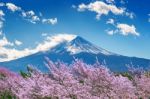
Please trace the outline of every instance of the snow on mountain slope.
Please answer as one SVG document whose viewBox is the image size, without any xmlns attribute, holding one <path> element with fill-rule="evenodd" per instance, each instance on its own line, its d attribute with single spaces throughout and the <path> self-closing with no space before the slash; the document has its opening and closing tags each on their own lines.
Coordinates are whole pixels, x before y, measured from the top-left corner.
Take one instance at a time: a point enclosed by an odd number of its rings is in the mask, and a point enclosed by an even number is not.
<svg viewBox="0 0 150 99">
<path fill-rule="evenodd" d="M 54 51 L 52 52 L 59 53 L 68 52 L 73 55 L 73 54 L 77 54 L 83 52 L 95 54 L 99 54 L 110 55 L 114 55 L 114 53 L 112 53 L 106 50 L 96 46 L 93 44 L 87 41 L 81 37 L 80 36 L 76 36 L 74 39 L 68 42 L 65 41 L 60 43 L 59 45 L 51 49 L 50 51 Z"/>
<path fill-rule="evenodd" d="M 75 38 L 75 39 L 68 43 L 66 47 L 67 51 L 70 51 L 72 55 L 73 54 L 76 54 L 81 52 L 85 52 L 90 53 L 97 54 L 101 53 L 106 55 L 110 55 L 114 54 L 104 49 L 98 47 L 89 42 L 78 36 Z"/>
</svg>

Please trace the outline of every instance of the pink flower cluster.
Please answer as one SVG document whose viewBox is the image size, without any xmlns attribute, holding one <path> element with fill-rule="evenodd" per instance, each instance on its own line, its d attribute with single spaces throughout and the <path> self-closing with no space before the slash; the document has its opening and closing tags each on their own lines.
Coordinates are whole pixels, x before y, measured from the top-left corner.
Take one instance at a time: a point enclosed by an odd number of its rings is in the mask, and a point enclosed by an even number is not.
<svg viewBox="0 0 150 99">
<path fill-rule="evenodd" d="M 23 77 L 15 74 L 5 69 L 0 69 L 0 99 L 3 94 L 7 92 L 11 95 L 16 97 L 16 99 L 137 99 L 141 98 L 144 99 L 148 99 L 150 96 L 150 78 L 146 75 L 144 73 L 139 76 L 132 76 L 132 79 L 129 80 L 128 77 L 122 76 L 121 74 L 117 75 L 110 71 L 105 67 L 97 63 L 93 65 L 89 65 L 85 63 L 80 60 L 76 60 L 70 65 L 60 62 L 53 63 L 53 62 L 47 59 L 47 61 L 48 61 L 46 65 L 49 69 L 49 73 L 43 73 L 35 69 L 27 73 L 31 75 L 27 77 Z"/>
</svg>

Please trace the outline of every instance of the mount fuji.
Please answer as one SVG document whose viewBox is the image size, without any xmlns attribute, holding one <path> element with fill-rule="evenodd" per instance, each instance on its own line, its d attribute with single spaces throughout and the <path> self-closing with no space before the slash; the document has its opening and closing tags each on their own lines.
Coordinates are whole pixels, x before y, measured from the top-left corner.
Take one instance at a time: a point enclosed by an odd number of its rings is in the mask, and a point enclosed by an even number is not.
<svg viewBox="0 0 150 99">
<path fill-rule="evenodd" d="M 139 66 L 144 68 L 145 70 L 150 64 L 150 60 L 148 59 L 139 58 L 135 57 L 130 57 L 121 55 L 114 53 L 111 52 L 99 47 L 95 46 L 95 45 L 79 36 L 77 36 L 71 40 L 67 41 L 68 40 L 64 40 L 55 46 L 45 51 L 40 51 L 36 53 L 23 57 L 13 60 L 5 62 L 0 62 L 0 66 L 6 67 L 7 68 L 13 71 L 18 72 L 21 70 L 24 71 L 26 71 L 28 65 L 31 64 L 40 70 L 45 72 L 46 70 L 47 72 L 47 66 L 46 68 L 44 64 L 45 58 L 43 57 L 47 57 L 51 60 L 55 62 L 55 61 L 59 60 L 69 64 L 76 58 L 81 59 L 86 63 L 89 64 L 94 64 L 96 61 L 97 59 L 100 63 L 104 63 L 105 62 L 107 67 L 111 70 L 117 72 L 127 71 L 127 69 L 126 65 L 129 64 L 130 66 L 131 62 L 135 67 Z"/>
</svg>

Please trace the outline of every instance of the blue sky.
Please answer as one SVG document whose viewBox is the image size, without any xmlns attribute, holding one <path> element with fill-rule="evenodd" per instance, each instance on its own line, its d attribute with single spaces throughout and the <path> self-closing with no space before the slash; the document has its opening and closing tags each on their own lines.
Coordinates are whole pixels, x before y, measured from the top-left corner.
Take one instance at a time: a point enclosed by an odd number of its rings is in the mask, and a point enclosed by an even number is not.
<svg viewBox="0 0 150 99">
<path fill-rule="evenodd" d="M 144 0 L 140 1 L 136 0 L 43 0 L 0 0 L 0 29 L 1 33 L 0 38 L 0 61 L 10 60 L 18 57 L 19 55 L 22 56 L 35 52 L 37 46 L 41 45 L 47 41 L 49 36 L 66 33 L 69 34 L 73 34 L 78 35 L 84 38 L 98 46 L 108 50 L 112 52 L 128 56 L 135 56 L 143 58 L 150 58 L 150 14 L 150 0 Z M 17 55 L 11 55 L 15 53 Z"/>
</svg>

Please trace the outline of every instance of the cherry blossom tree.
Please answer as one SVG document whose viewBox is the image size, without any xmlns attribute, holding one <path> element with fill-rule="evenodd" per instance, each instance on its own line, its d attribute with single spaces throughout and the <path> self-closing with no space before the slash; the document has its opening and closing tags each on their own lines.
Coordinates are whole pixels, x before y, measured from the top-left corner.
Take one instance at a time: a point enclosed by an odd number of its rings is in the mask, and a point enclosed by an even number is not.
<svg viewBox="0 0 150 99">
<path fill-rule="evenodd" d="M 127 77 L 121 74 L 116 75 L 116 74 L 110 71 L 109 69 L 97 62 L 95 64 L 91 65 L 87 64 L 80 60 L 76 59 L 75 60 L 72 64 L 68 65 L 64 63 L 59 61 L 54 63 L 47 58 L 45 59 L 47 60 L 46 65 L 50 71 L 46 73 L 44 73 L 37 69 L 33 68 L 28 68 L 29 71 L 27 73 L 21 72 L 21 75 L 11 72 L 5 68 L 1 68 L 0 71 L 0 99 L 5 97 L 9 97 L 9 99 L 140 99 L 138 98 L 146 99 L 150 97 L 150 77 L 145 74 L 145 72 L 140 72 L 139 70 L 130 68 L 129 73 L 131 77 L 132 75 L 132 80 Z"/>
</svg>

